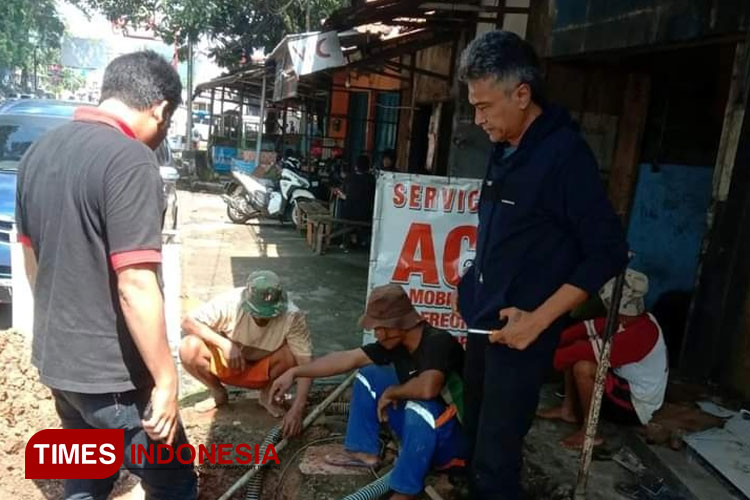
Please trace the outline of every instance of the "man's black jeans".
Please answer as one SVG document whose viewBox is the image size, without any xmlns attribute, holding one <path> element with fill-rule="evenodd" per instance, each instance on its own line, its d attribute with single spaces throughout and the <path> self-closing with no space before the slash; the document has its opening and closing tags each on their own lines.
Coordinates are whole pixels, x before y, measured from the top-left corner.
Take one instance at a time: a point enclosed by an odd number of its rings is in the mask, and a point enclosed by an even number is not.
<svg viewBox="0 0 750 500">
<path fill-rule="evenodd" d="M 86 394 L 66 391 L 53 390 L 57 410 L 64 428 L 85 429 L 89 428 L 104 429 L 125 429 L 125 445 L 124 466 L 140 478 L 147 500 L 191 500 L 197 498 L 197 480 L 191 464 L 185 465 L 176 460 L 165 464 L 147 464 L 145 460 L 140 465 L 135 463 L 130 453 L 131 444 L 142 445 L 148 450 L 149 445 L 158 444 L 149 439 L 141 424 L 145 408 L 150 399 L 151 387 L 120 393 Z M 70 479 L 65 482 L 65 500 L 103 500 L 108 499 L 119 473 L 107 479 Z M 173 444 L 173 449 L 188 442 L 181 423 Z"/>
<path fill-rule="evenodd" d="M 561 328 L 556 325 L 540 335 L 536 342 L 523 351 L 516 350 L 500 344 L 491 344 L 487 335 L 468 333 L 464 373 L 465 379 L 465 411 L 464 428 L 466 433 L 470 460 L 469 477 L 473 500 L 519 500 L 521 496 L 520 476 L 523 440 L 530 428 L 538 403 L 540 390 L 547 370 L 551 367 Z"/>
</svg>

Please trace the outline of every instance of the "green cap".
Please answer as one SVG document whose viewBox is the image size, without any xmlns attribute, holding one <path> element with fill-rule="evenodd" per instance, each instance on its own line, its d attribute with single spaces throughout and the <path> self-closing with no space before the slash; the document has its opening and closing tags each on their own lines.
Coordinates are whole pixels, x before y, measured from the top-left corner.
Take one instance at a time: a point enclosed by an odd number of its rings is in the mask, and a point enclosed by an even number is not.
<svg viewBox="0 0 750 500">
<path fill-rule="evenodd" d="M 270 271 L 255 271 L 248 277 L 247 284 L 242 296 L 242 307 L 245 312 L 259 318 L 274 318 L 286 312 L 288 303 L 286 292 L 282 289 L 279 277 L 274 273 Z"/>
</svg>

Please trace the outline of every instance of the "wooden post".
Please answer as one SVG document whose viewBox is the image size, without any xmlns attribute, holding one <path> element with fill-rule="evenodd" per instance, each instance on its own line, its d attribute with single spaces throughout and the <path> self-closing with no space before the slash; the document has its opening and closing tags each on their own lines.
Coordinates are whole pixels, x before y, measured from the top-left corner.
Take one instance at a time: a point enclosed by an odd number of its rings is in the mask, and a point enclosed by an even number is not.
<svg viewBox="0 0 750 500">
<path fill-rule="evenodd" d="M 623 110 L 618 129 L 618 138 L 609 181 L 609 189 L 610 197 L 616 212 L 625 223 L 627 223 L 630 207 L 637 178 L 641 149 L 641 145 L 644 132 L 650 97 L 650 76 L 643 74 L 632 73 L 628 75 L 624 96 Z"/>
<path fill-rule="evenodd" d="M 725 110 L 724 119 L 713 179 L 713 197 L 715 201 L 723 202 L 727 199 L 737 152 L 741 130 L 742 130 L 750 85 L 750 39 L 744 43 L 738 43 L 736 47 L 728 98 Z"/>
<path fill-rule="evenodd" d="M 594 391 L 586 421 L 584 444 L 581 452 L 577 482 L 574 495 L 574 500 L 585 500 L 586 496 L 588 475 L 593 453 L 594 443 L 597 433 L 601 403 L 607 374 L 610 367 L 610 357 L 612 338 L 617 328 L 619 316 L 619 308 L 621 300 L 622 290 L 625 279 L 624 271 L 617 276 L 615 281 L 612 299 L 608 313 L 602 343 L 602 348 L 596 374 Z"/>
</svg>

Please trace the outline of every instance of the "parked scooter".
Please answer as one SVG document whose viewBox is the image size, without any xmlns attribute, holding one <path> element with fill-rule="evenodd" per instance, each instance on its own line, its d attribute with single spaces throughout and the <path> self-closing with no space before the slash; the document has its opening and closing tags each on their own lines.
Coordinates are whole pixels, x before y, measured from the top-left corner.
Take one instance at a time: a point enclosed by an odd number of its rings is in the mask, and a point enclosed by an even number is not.
<svg viewBox="0 0 750 500">
<path fill-rule="evenodd" d="M 276 168 L 281 168 L 281 173 L 278 183 L 270 179 L 261 179 L 238 170 L 232 170 L 233 181 L 226 186 L 225 193 L 222 198 L 227 205 L 227 215 L 232 222 L 239 224 L 244 223 L 251 218 L 259 216 L 268 217 L 279 217 L 282 222 L 291 221 L 298 227 L 302 224 L 301 214 L 296 203 L 302 200 L 315 200 L 315 196 L 310 190 L 318 187 L 318 181 L 309 179 L 300 172 L 297 167 L 299 163 L 292 158 L 284 158 Z"/>
</svg>

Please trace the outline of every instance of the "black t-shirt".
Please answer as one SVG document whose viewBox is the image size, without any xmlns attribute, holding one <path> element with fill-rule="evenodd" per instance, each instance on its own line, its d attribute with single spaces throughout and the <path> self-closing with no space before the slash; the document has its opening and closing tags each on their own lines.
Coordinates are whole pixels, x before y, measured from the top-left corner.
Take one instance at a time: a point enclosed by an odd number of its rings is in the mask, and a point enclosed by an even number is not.
<svg viewBox="0 0 750 500">
<path fill-rule="evenodd" d="M 119 129 L 116 118 L 97 117 L 97 111 L 86 111 L 87 121 L 73 121 L 52 131 L 30 147 L 19 167 L 16 202 L 16 215 L 20 240 L 34 248 L 38 263 L 34 297 L 34 331 L 32 359 L 44 384 L 56 389 L 88 393 L 122 392 L 151 384 L 152 380 L 127 328 L 118 298 L 116 269 L 134 264 L 161 261 L 161 216 L 163 211 L 162 184 L 155 156 L 149 148 L 128 136 L 129 128 Z"/>
<path fill-rule="evenodd" d="M 362 349 L 374 364 L 380 365 L 393 364 L 399 380 L 402 384 L 428 370 L 440 370 L 447 378 L 450 373 L 462 375 L 464 350 L 458 342 L 449 332 L 429 326 L 425 326 L 422 339 L 416 350 L 412 354 L 402 345 L 390 350 L 385 348 L 377 342 L 363 346 Z"/>
</svg>

